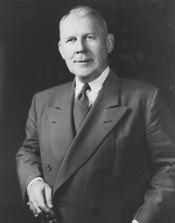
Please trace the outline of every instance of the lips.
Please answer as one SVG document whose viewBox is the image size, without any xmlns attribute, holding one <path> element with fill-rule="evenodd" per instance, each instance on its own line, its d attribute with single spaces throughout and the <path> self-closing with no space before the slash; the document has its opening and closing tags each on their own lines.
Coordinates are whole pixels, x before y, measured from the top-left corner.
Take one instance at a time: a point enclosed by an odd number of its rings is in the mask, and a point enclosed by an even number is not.
<svg viewBox="0 0 175 223">
<path fill-rule="evenodd" d="M 87 59 L 83 60 L 75 60 L 74 63 L 88 63 L 92 61 L 91 59 Z"/>
</svg>

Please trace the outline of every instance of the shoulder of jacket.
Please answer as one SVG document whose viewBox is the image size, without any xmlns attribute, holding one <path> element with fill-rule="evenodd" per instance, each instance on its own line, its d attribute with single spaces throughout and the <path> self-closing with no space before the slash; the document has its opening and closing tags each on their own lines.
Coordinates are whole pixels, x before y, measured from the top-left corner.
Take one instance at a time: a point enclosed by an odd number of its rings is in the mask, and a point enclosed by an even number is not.
<svg viewBox="0 0 175 223">
<path fill-rule="evenodd" d="M 153 94 L 160 89 L 157 88 L 157 87 L 151 84 L 137 80 L 132 79 L 120 78 L 120 81 L 121 91 L 125 92 L 129 94 L 133 94 L 148 95 Z"/>
<path fill-rule="evenodd" d="M 158 93 L 159 91 L 159 89 L 151 84 L 145 83 L 141 81 L 131 79 L 127 79 L 121 78 L 120 81 L 120 86 L 121 102 L 124 106 L 125 105 L 135 108 L 137 106 L 142 104 L 145 107 L 143 108 L 149 107 L 149 106 L 152 102 L 152 101 Z"/>
<path fill-rule="evenodd" d="M 55 97 L 60 94 L 62 94 L 69 89 L 70 89 L 70 88 L 72 84 L 72 82 L 68 82 L 66 83 L 52 87 L 48 89 L 46 89 L 42 91 L 36 93 L 35 95 L 38 99 L 39 97 L 41 101 L 43 99 L 47 100 L 47 98 L 54 97 Z"/>
<path fill-rule="evenodd" d="M 52 106 L 59 97 L 60 97 L 71 88 L 72 84 L 72 82 L 68 82 L 68 83 L 63 84 L 53 87 L 44 90 L 36 93 L 35 94 L 33 97 L 33 103 L 36 107 L 40 109 L 46 107 Z"/>
<path fill-rule="evenodd" d="M 68 82 L 66 83 L 52 87 L 41 91 L 36 93 L 36 94 L 40 96 L 41 95 L 48 95 L 56 93 L 60 91 L 63 91 L 67 89 L 71 86 L 72 82 Z"/>
</svg>

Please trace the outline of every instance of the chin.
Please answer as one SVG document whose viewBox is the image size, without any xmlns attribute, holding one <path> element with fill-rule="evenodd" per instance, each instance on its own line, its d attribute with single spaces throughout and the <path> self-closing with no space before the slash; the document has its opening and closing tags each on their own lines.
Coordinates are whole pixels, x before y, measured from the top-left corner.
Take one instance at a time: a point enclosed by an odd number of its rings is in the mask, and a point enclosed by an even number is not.
<svg viewBox="0 0 175 223">
<path fill-rule="evenodd" d="M 91 76 L 91 74 L 94 72 L 90 71 L 82 71 L 84 70 L 80 71 L 81 70 L 73 72 L 77 77 L 84 78 Z"/>
</svg>

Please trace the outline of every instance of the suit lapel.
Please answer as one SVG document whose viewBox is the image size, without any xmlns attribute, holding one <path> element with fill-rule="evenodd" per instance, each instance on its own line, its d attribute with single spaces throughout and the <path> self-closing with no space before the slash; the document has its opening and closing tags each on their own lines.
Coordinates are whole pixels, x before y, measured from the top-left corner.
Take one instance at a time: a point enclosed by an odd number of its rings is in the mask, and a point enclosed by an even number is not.
<svg viewBox="0 0 175 223">
<path fill-rule="evenodd" d="M 79 132 L 74 139 L 67 150 L 64 158 L 57 175 L 56 181 L 54 187 L 54 192 L 57 189 L 74 174 L 88 161 L 99 148 L 99 146 L 102 141 L 110 132 L 127 112 L 129 108 L 120 106 L 120 91 L 119 80 L 112 71 L 105 82 L 103 89 L 99 95 L 95 103 L 88 114 Z"/>
<path fill-rule="evenodd" d="M 71 84 L 66 86 L 68 87 L 66 89 L 65 87 L 63 92 L 61 92 L 61 98 L 59 94 L 59 96 L 53 106 L 53 107 L 48 108 L 47 114 L 50 125 L 50 141 L 54 154 L 59 166 L 65 154 L 66 150 L 69 146 L 73 138 L 72 114 L 72 106 L 74 94 L 74 82 L 71 87 Z"/>
</svg>

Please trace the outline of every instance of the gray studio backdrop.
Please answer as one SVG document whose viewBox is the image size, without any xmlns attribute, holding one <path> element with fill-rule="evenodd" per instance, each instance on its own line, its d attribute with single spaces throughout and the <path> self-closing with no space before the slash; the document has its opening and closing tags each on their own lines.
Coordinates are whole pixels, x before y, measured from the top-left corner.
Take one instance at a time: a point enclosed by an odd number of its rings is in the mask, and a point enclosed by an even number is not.
<svg viewBox="0 0 175 223">
<path fill-rule="evenodd" d="M 30 214 L 23 208 L 16 175 L 15 154 L 21 143 L 24 136 L 24 128 L 26 119 L 32 96 L 36 92 L 54 85 L 62 83 L 72 79 L 72 75 L 69 74 L 57 50 L 57 42 L 59 38 L 58 31 L 58 22 L 60 18 L 68 8 L 76 4 L 87 4 L 99 8 L 106 18 L 109 25 L 109 30 L 114 33 L 116 38 L 114 51 L 110 57 L 110 66 L 117 72 L 119 76 L 128 77 L 148 82 L 158 86 L 161 89 L 162 95 L 173 113 L 175 112 L 175 71 L 174 67 L 175 53 L 175 5 L 174 0 L 94 0 L 85 1 L 67 0 L 62 1 L 56 0 L 1 0 L 0 3 L 0 174 L 1 178 L 0 183 L 0 214 L 2 222 L 7 223 L 22 223 L 35 222 Z"/>
</svg>

